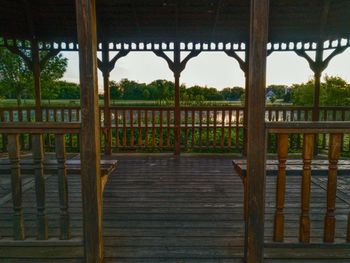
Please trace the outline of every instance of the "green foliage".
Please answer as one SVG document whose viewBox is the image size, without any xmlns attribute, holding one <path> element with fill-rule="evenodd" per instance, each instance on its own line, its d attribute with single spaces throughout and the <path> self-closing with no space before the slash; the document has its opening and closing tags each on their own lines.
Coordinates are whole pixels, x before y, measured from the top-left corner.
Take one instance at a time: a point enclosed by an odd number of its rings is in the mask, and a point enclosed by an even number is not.
<svg viewBox="0 0 350 263">
<path fill-rule="evenodd" d="M 321 105 L 328 106 L 349 106 L 350 104 L 350 85 L 346 83 L 347 82 L 339 77 L 332 77 L 326 76 L 325 78 L 325 82 L 322 87 L 321 92 Z"/>
<path fill-rule="evenodd" d="M 313 103 L 313 99 L 314 87 L 313 80 L 312 82 L 311 80 L 306 83 L 300 84 L 294 84 L 292 85 L 291 94 L 291 99 L 294 105 L 305 106 L 311 106 Z"/>
<path fill-rule="evenodd" d="M 78 84 L 64 81 L 56 81 L 55 83 L 54 81 L 55 88 L 57 91 L 57 99 L 63 100 L 66 99 L 73 100 L 80 99 L 80 87 Z"/>
<path fill-rule="evenodd" d="M 323 106 L 350 106 L 350 85 L 344 80 L 339 77 L 334 77 L 326 76 L 321 84 L 320 97 L 320 104 Z M 310 80 L 306 83 L 300 84 L 293 84 L 291 91 L 291 100 L 294 105 L 306 106 L 310 106 L 313 104 L 314 88 L 314 82 Z"/>
<path fill-rule="evenodd" d="M 2 95 L 6 98 L 11 98 L 16 99 L 19 106 L 23 97 L 27 96 L 28 90 L 32 81 L 32 74 L 23 59 L 18 56 L 13 54 L 6 49 L 0 47 L 0 91 Z"/>
<path fill-rule="evenodd" d="M 267 88 L 268 92 L 270 89 L 275 95 L 275 99 L 284 99 L 284 98 L 286 91 L 287 87 L 284 85 L 269 85 Z"/>
<path fill-rule="evenodd" d="M 110 93 L 111 100 L 115 100 L 122 99 L 123 94 L 123 90 L 120 84 L 114 81 L 110 81 L 109 83 Z"/>
<path fill-rule="evenodd" d="M 236 101 L 241 99 L 241 97 L 244 93 L 245 92 L 243 88 L 239 87 L 235 87 L 231 88 L 225 88 L 220 92 L 225 100 L 230 101 Z"/>
<path fill-rule="evenodd" d="M 42 99 L 48 99 L 50 104 L 50 100 L 59 98 L 60 90 L 60 85 L 57 81 L 62 78 L 66 70 L 67 66 L 68 60 L 62 56 L 62 54 L 53 57 L 49 59 L 47 63 L 41 72 L 41 81 Z M 40 52 L 40 57 L 44 57 L 46 52 Z"/>
<path fill-rule="evenodd" d="M 28 66 L 22 58 L 12 53 L 8 50 L 4 48 L 0 48 L 0 90 L 5 98 L 9 98 L 16 99 L 19 106 L 23 98 L 34 98 L 34 83 L 32 71 L 30 70 Z M 61 55 L 57 55 L 49 59 L 44 68 L 42 68 L 41 75 L 41 79 L 42 99 L 53 99 L 58 98 L 58 89 L 56 81 L 63 77 L 63 75 L 66 70 L 68 60 Z M 43 51 L 39 54 L 42 59 L 47 55 L 47 51 Z M 29 58 L 32 54 L 26 50 L 22 50 Z"/>
</svg>

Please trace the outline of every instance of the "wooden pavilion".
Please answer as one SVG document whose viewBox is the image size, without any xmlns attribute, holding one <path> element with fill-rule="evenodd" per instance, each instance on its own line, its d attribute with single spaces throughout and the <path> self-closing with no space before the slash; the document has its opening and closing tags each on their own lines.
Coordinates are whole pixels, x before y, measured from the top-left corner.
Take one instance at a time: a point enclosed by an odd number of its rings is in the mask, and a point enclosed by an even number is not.
<svg viewBox="0 0 350 263">
<path fill-rule="evenodd" d="M 105 138 L 105 154 L 111 155 L 111 114 L 109 104 L 109 75 L 118 60 L 130 52 L 153 52 L 166 61 L 175 78 L 174 139 L 174 153 L 180 155 L 181 110 L 180 105 L 180 76 L 188 61 L 202 52 L 223 52 L 237 60 L 246 77 L 247 94 L 245 108 L 245 118 L 247 173 L 246 183 L 247 205 L 244 251 L 236 256 L 237 262 L 263 262 L 265 258 L 280 259 L 294 253 L 299 260 L 334 257 L 345 262 L 350 259 L 350 221 L 341 228 L 348 235 L 341 240 L 335 240 L 335 207 L 338 202 L 336 178 L 339 155 L 339 142 L 342 135 L 350 132 L 350 122 L 320 122 L 320 81 L 322 73 L 333 57 L 343 52 L 350 44 L 350 0 L 219 0 L 191 1 L 169 0 L 158 1 L 94 0 L 59 1 L 27 0 L 18 1 L 0 0 L 0 45 L 21 56 L 33 71 L 35 82 L 35 123 L 0 123 L 0 133 L 8 134 L 8 150 L 12 177 L 13 235 L 0 235 L 0 250 L 6 260 L 17 260 L 22 252 L 34 262 L 41 260 L 83 260 L 87 262 L 103 262 L 105 252 L 103 229 L 103 196 L 105 181 L 100 153 L 100 124 L 97 81 L 97 68 L 103 72 L 105 97 L 103 131 Z M 273 51 L 293 51 L 307 60 L 315 76 L 315 95 L 311 122 L 265 122 L 265 85 L 267 56 Z M 81 96 L 81 122 L 61 123 L 43 122 L 41 102 L 40 73 L 48 59 L 62 51 L 79 51 Z M 284 212 L 286 185 L 286 163 L 288 147 L 288 136 L 292 133 L 304 134 L 301 192 L 302 198 L 299 241 L 295 242 L 284 242 Z M 324 231 L 324 238 L 315 242 L 310 241 L 310 209 L 311 163 L 316 134 L 330 134 L 330 144 L 328 186 L 326 183 L 327 202 Z M 67 168 L 64 146 L 64 134 L 80 133 L 80 160 L 83 230 L 78 239 L 70 238 L 69 227 Z M 45 204 L 45 180 L 43 149 L 43 136 L 46 132 L 55 134 L 57 163 L 55 167 L 59 172 L 60 212 L 60 239 L 49 238 L 47 215 Z M 22 185 L 19 149 L 19 134 L 32 134 L 33 154 L 33 172 L 35 176 L 35 193 L 37 201 L 37 240 L 26 238 L 22 204 Z M 266 194 L 266 133 L 278 134 L 278 152 L 279 156 L 276 197 L 276 210 L 273 242 L 264 241 Z M 121 262 L 147 262 L 147 249 L 143 250 L 144 259 L 120 259 Z M 233 257 L 222 256 L 223 262 L 233 262 Z M 48 51 L 46 57 L 39 58 L 39 50 Z M 175 170 L 178 158 L 168 165 Z M 171 262 L 176 260 L 176 256 L 162 259 Z M 102 51 L 102 60 L 97 59 L 97 51 Z M 108 57 L 111 51 L 119 52 L 112 58 Z M 238 52 L 245 52 L 245 60 L 239 56 Z M 30 50 L 30 56 L 23 52 L 24 48 Z M 346 201 L 341 208 L 349 210 Z M 166 52 L 173 52 L 173 58 L 169 57 Z M 311 58 L 309 51 L 315 53 L 315 58 Z M 147 165 L 148 158 L 140 162 Z M 329 56 L 323 56 L 328 49 Z M 191 258 L 196 263 L 198 258 Z M 117 242 L 123 244 L 122 238 Z"/>
</svg>

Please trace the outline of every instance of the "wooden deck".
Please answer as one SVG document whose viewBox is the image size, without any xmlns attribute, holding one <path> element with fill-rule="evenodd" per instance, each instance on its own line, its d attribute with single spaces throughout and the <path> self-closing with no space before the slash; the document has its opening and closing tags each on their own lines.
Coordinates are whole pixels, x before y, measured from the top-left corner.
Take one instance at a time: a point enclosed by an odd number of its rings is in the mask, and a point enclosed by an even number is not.
<svg viewBox="0 0 350 263">
<path fill-rule="evenodd" d="M 112 156 L 119 161 L 118 170 L 110 176 L 104 192 L 104 229 L 106 262 L 242 262 L 244 249 L 243 192 L 241 179 L 233 172 L 232 158 L 228 156 L 204 157 L 183 156 L 179 158 L 170 155 L 126 156 Z M 300 176 L 288 176 L 286 199 L 286 242 L 297 242 L 298 234 L 298 223 L 300 211 Z M 325 177 L 314 177 L 312 187 L 311 216 L 312 238 L 311 242 L 321 242 L 323 234 L 323 222 L 326 204 Z M 6 238 L 12 235 L 12 208 L 11 197 L 6 196 L 6 187 L 2 187 L 0 199 L 0 237 L 0 255 L 6 253 L 22 259 L 7 262 L 29 262 L 26 250 L 7 249 L 1 246 Z M 350 178 L 342 176 L 338 179 L 339 187 L 336 214 L 337 219 L 336 242 L 344 243 L 346 232 L 346 222 L 350 201 L 349 186 Z M 73 236 L 79 245 L 79 239 L 82 235 L 80 180 L 78 175 L 69 175 L 69 186 L 70 210 Z M 57 180 L 56 176 L 47 176 L 47 209 L 49 221 L 49 237 L 59 237 L 59 214 Z M 25 176 L 26 186 L 24 196 L 25 223 L 28 237 L 35 237 L 36 211 L 35 194 L 30 176 Z M 275 200 L 275 177 L 267 176 L 266 208 L 266 222 L 265 239 L 267 243 L 272 241 L 272 223 Z M 294 251 L 289 249 L 289 254 L 282 254 L 275 249 L 267 249 L 266 256 L 271 258 L 267 262 L 295 262 L 289 259 L 284 261 L 280 258 L 292 256 Z M 74 257 L 50 262 L 81 262 L 81 252 Z M 32 262 L 48 262 L 44 255 L 40 258 Z M 333 262 L 349 262 L 349 259 L 338 259 Z M 320 258 L 310 262 L 322 262 Z M 82 251 L 77 244 L 76 251 Z M 327 256 L 321 253 L 319 257 Z M 330 252 L 328 257 L 332 258 Z"/>
</svg>

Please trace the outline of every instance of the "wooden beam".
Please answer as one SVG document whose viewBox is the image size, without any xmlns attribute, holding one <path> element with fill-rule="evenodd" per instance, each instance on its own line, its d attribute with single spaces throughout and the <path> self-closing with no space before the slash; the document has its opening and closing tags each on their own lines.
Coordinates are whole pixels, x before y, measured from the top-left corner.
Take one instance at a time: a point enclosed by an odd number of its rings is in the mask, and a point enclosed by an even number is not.
<svg viewBox="0 0 350 263">
<path fill-rule="evenodd" d="M 251 263 L 256 263 L 263 262 L 264 255 L 263 251 L 264 239 L 264 228 L 265 186 L 265 167 L 266 145 L 265 122 L 265 96 L 266 74 L 267 41 L 268 37 L 269 0 L 251 0 L 250 27 L 249 60 L 249 77 L 248 112 L 248 133 L 247 162 L 248 206 L 248 218 L 246 236 L 247 251 L 246 262 Z"/>
<path fill-rule="evenodd" d="M 81 95 L 81 146 L 81 168 L 82 190 L 84 230 L 85 262 L 98 263 L 103 261 L 102 204 L 102 199 L 100 167 L 100 129 L 98 99 L 97 70 L 97 45 L 96 22 L 96 11 L 95 0 L 76 0 L 76 5 L 77 27 L 79 46 L 80 73 Z"/>
</svg>

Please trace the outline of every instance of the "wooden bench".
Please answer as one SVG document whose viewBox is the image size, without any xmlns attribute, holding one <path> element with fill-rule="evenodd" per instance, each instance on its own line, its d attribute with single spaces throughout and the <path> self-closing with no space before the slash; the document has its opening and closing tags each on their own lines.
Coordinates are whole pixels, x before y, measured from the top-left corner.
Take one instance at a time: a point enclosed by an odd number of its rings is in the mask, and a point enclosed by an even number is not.
<svg viewBox="0 0 350 263">
<path fill-rule="evenodd" d="M 117 166 L 117 160 L 101 160 L 100 166 L 101 172 L 101 178 L 102 192 L 106 184 L 110 175 L 116 170 Z M 66 162 L 66 169 L 68 174 L 80 174 L 81 168 L 81 163 L 79 159 L 67 159 Z M 21 173 L 26 174 L 34 174 L 34 165 L 32 159 L 20 159 L 20 165 Z M 53 174 L 57 172 L 58 168 L 58 164 L 57 160 L 49 160 L 45 159 L 43 164 L 44 168 L 44 172 L 47 174 Z M 0 174 L 11 174 L 11 164 L 9 160 L 3 159 L 5 160 L 0 160 Z"/>
<path fill-rule="evenodd" d="M 237 173 L 241 179 L 243 184 L 244 190 L 244 217 L 246 220 L 247 212 L 247 186 L 246 182 L 247 170 L 247 161 L 242 159 L 232 160 L 232 162 L 234 169 Z M 303 160 L 299 159 L 292 159 L 286 161 L 286 176 L 301 176 L 303 168 Z M 311 170 L 312 176 L 328 176 L 329 161 L 327 160 L 312 160 Z M 277 176 L 278 172 L 278 160 L 266 160 L 266 176 Z M 338 175 L 350 175 L 350 161 L 346 160 L 339 160 L 338 165 Z"/>
</svg>

